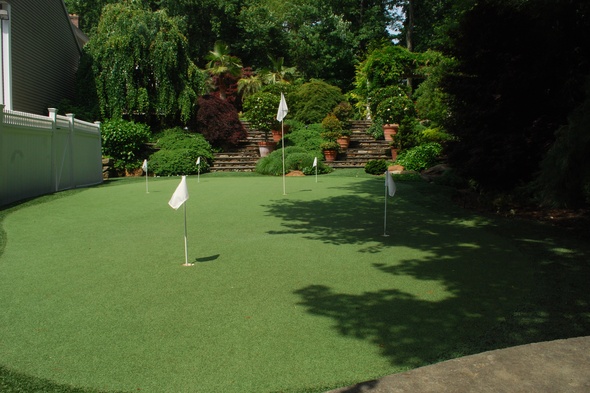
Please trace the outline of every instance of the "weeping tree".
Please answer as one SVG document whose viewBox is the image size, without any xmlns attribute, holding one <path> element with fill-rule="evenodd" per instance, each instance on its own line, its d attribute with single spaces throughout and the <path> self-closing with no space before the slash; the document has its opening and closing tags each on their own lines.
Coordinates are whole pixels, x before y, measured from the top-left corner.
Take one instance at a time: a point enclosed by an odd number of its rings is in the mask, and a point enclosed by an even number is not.
<svg viewBox="0 0 590 393">
<path fill-rule="evenodd" d="M 131 2 L 120 4 L 112 4 L 105 6 L 96 32 L 85 49 L 92 60 L 92 67 L 101 115 L 105 118 L 121 117 L 124 115 L 151 123 L 156 120 L 163 124 L 170 124 L 180 120 L 185 123 L 195 115 L 197 97 L 203 93 L 205 76 L 190 59 L 182 19 L 169 16 L 165 10 L 153 12 Z"/>
</svg>

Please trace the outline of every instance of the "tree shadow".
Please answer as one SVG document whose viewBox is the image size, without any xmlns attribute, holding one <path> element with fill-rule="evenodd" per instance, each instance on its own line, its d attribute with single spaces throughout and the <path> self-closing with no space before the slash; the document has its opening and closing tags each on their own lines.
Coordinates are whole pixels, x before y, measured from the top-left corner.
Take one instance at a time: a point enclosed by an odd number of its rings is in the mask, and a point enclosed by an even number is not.
<svg viewBox="0 0 590 393">
<path fill-rule="evenodd" d="M 383 212 L 376 204 L 378 197 L 372 197 L 383 185 L 368 181 L 355 185 L 356 195 L 344 195 L 313 201 L 279 201 L 268 207 L 270 213 L 283 219 L 284 231 L 272 233 L 298 233 L 307 238 L 333 244 L 357 244 L 360 252 L 383 253 L 383 261 L 372 265 L 382 273 L 436 283 L 433 287 L 444 286 L 445 295 L 425 292 L 408 293 L 396 288 L 380 289 L 359 294 L 338 293 L 326 285 L 310 285 L 294 292 L 302 299 L 299 303 L 311 314 L 332 319 L 334 329 L 341 335 L 371 342 L 397 367 L 412 368 L 451 358 L 514 345 L 590 334 L 590 291 L 586 290 L 590 277 L 589 250 L 587 245 L 549 227 L 532 223 L 487 218 L 470 214 L 450 206 L 450 199 L 438 193 L 439 189 L 423 184 L 400 184 L 393 204 L 396 224 L 393 236 L 380 238 L 378 224 Z M 396 256 L 397 245 L 418 250 L 425 256 L 418 259 L 404 259 Z"/>
</svg>

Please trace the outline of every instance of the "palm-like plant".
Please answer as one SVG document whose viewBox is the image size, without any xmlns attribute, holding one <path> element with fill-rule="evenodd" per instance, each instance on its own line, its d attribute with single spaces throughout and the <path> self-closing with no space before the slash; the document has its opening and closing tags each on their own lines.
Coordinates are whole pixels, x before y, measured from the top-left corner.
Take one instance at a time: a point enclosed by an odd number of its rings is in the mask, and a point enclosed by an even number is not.
<svg viewBox="0 0 590 393">
<path fill-rule="evenodd" d="M 242 67 L 241 61 L 238 57 L 230 55 L 229 46 L 223 42 L 217 41 L 214 45 L 213 50 L 209 52 L 206 58 L 209 61 L 206 66 L 207 72 L 213 77 L 215 85 L 219 90 L 220 98 L 226 99 L 226 93 L 229 87 L 241 73 Z"/>
<path fill-rule="evenodd" d="M 268 56 L 272 64 L 272 68 L 269 70 L 264 70 L 262 74 L 263 79 L 265 84 L 288 83 L 292 81 L 295 78 L 297 71 L 296 67 L 284 67 L 284 57 L 275 58 Z"/>
</svg>

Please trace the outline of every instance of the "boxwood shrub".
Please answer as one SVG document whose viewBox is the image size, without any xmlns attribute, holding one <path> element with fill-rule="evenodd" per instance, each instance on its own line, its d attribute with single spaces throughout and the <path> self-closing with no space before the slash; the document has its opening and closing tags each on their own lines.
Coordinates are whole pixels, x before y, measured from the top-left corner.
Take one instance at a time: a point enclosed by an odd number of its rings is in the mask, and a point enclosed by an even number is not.
<svg viewBox="0 0 590 393">
<path fill-rule="evenodd" d="M 198 170 L 196 163 L 198 157 L 201 157 L 200 164 L 200 169 L 201 173 L 208 172 L 213 161 L 213 154 L 211 146 L 202 134 L 191 133 L 180 128 L 172 128 L 164 131 L 158 138 L 156 145 L 160 150 L 151 155 L 149 159 L 149 167 L 156 175 L 163 176 L 196 174 Z"/>
</svg>

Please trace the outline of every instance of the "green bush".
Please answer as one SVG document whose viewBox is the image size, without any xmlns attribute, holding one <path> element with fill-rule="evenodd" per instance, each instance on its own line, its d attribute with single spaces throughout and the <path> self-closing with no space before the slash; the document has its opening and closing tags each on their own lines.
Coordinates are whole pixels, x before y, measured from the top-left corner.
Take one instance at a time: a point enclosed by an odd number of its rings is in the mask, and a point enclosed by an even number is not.
<svg viewBox="0 0 590 393">
<path fill-rule="evenodd" d="M 300 170 L 306 174 L 315 173 L 315 168 L 313 168 L 313 162 L 316 157 L 322 157 L 313 154 L 300 147 L 291 146 L 285 148 L 285 170 L 287 173 L 294 170 Z M 261 174 L 278 176 L 283 174 L 282 152 L 282 148 L 274 151 L 266 157 L 260 159 L 257 163 L 256 168 L 256 172 Z M 332 169 L 319 160 L 318 161 L 318 174 L 329 173 Z"/>
<path fill-rule="evenodd" d="M 411 170 L 420 171 L 428 168 L 436 164 L 438 158 L 442 152 L 442 146 L 436 142 L 430 142 L 401 152 L 398 157 L 395 163 L 403 166 L 407 170 Z"/>
<path fill-rule="evenodd" d="M 179 128 L 167 129 L 159 135 L 156 145 L 161 149 L 150 156 L 150 169 L 159 176 L 184 175 L 196 174 L 198 170 L 196 163 L 198 157 L 201 157 L 200 164 L 200 173 L 208 172 L 213 161 L 213 155 L 211 146 L 201 134 L 190 133 Z"/>
<path fill-rule="evenodd" d="M 325 116 L 332 111 L 334 107 L 344 100 L 345 102 L 345 97 L 339 88 L 322 81 L 317 80 L 313 80 L 298 87 L 291 96 L 291 103 L 288 103 L 293 113 L 293 118 L 306 124 L 320 123 Z"/>
<path fill-rule="evenodd" d="M 142 161 L 141 154 L 145 148 L 145 143 L 148 142 L 150 135 L 150 127 L 144 124 L 120 119 L 110 119 L 101 124 L 102 150 L 102 155 L 115 159 L 115 168 L 119 170 L 124 169 L 136 169 L 140 167 Z"/>
<path fill-rule="evenodd" d="M 384 137 L 383 126 L 383 122 L 381 119 L 377 118 L 373 120 L 373 121 L 369 128 L 367 129 L 366 133 L 372 136 L 376 140 L 383 139 Z"/>
<path fill-rule="evenodd" d="M 320 144 L 324 141 L 321 137 L 322 128 L 320 124 L 312 124 L 307 126 L 299 122 L 290 122 L 291 131 L 285 135 L 285 141 L 286 145 L 295 146 L 302 148 L 306 151 L 316 156 L 321 156 Z"/>
<path fill-rule="evenodd" d="M 384 173 L 387 169 L 388 167 L 387 161 L 386 161 L 382 159 L 377 159 L 379 160 L 372 160 L 366 163 L 365 168 L 364 168 L 366 173 L 374 175 L 380 175 Z"/>
</svg>

